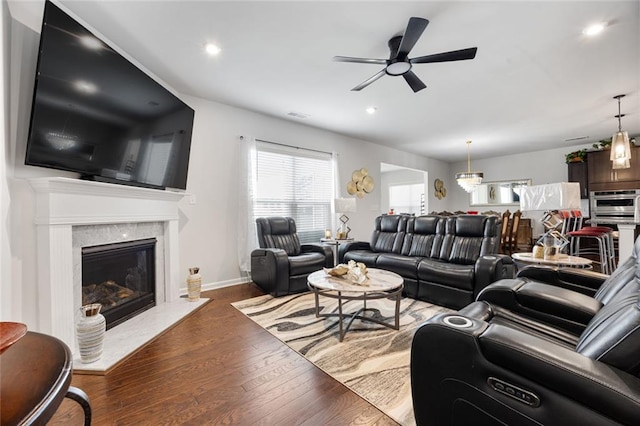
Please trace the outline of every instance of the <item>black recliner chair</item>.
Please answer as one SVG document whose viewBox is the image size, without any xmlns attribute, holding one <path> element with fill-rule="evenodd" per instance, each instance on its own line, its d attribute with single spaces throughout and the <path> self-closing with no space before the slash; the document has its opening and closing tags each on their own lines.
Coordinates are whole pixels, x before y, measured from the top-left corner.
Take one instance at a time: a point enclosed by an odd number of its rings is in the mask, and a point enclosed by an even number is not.
<svg viewBox="0 0 640 426">
<path fill-rule="evenodd" d="M 583 425 L 640 424 L 640 239 L 637 239 L 632 255 L 602 284 L 594 298 L 552 285 L 530 281 L 506 280 L 490 285 L 478 296 L 485 299 L 473 303 L 454 314 L 437 316 L 426 322 L 414 336 L 411 358 L 411 377 L 415 416 L 419 425 L 494 424 L 543 425 L 562 425 L 579 423 Z"/>
<path fill-rule="evenodd" d="M 308 290 L 307 283 L 307 277 L 310 273 L 333 265 L 334 257 L 331 247 L 314 244 L 300 244 L 296 229 L 295 221 L 288 217 L 256 218 L 258 241 L 261 248 L 251 251 L 251 278 L 260 288 L 276 297 Z"/>
<path fill-rule="evenodd" d="M 596 314 L 607 304 L 622 297 L 637 294 L 640 290 L 640 281 L 634 279 L 639 270 L 637 263 L 640 256 L 640 238 L 638 238 L 631 256 L 625 261 L 620 263 L 611 276 L 585 270 L 570 268 L 552 269 L 545 267 L 530 267 L 513 279 L 504 279 L 490 285 L 478 294 L 477 301 L 460 310 L 460 314 L 491 322 L 499 322 L 514 327 L 533 328 L 536 332 L 549 333 L 556 338 L 567 332 L 565 339 L 573 345 Z M 583 289 L 597 288 L 594 295 Z"/>
</svg>

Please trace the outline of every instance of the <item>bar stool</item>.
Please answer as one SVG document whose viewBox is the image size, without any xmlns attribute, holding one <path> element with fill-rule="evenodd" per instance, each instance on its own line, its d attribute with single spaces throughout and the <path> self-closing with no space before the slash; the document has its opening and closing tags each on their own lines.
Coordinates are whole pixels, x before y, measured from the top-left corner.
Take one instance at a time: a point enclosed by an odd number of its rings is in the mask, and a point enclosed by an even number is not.
<svg viewBox="0 0 640 426">
<path fill-rule="evenodd" d="M 613 239 L 613 229 L 608 227 L 596 226 L 586 226 L 577 231 L 571 231 L 566 234 L 570 240 L 570 254 L 574 256 L 579 256 L 589 254 L 595 254 L 599 256 L 601 269 L 602 273 L 610 275 L 616 268 L 614 244 Z M 587 238 L 594 239 L 598 245 L 598 249 L 597 253 L 581 247 L 580 242 L 581 238 Z"/>
<path fill-rule="evenodd" d="M 569 232 L 578 231 L 583 227 L 583 217 L 580 210 L 562 210 L 558 212 L 560 217 L 563 219 L 561 234 L 565 235 Z"/>
</svg>

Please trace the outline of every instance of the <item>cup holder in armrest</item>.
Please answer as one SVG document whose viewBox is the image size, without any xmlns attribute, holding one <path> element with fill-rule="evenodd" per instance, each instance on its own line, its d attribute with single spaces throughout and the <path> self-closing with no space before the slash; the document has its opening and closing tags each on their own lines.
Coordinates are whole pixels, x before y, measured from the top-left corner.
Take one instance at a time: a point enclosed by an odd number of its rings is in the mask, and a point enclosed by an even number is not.
<svg viewBox="0 0 640 426">
<path fill-rule="evenodd" d="M 469 319 L 465 317 L 458 315 L 451 315 L 444 317 L 443 322 L 448 325 L 455 328 L 468 328 L 472 326 L 473 322 Z"/>
</svg>

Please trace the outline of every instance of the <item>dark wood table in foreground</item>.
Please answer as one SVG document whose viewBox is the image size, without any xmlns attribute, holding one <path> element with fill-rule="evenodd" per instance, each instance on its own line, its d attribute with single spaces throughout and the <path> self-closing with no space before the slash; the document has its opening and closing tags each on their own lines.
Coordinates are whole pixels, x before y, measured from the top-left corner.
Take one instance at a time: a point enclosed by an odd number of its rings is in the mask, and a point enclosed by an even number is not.
<svg viewBox="0 0 640 426">
<path fill-rule="evenodd" d="M 28 331 L 24 336 L 0 354 L 0 424 L 5 425 L 44 425 L 53 415 L 65 396 L 74 400 L 82 406 L 85 416 L 85 425 L 91 425 L 91 407 L 87 396 L 82 390 L 70 386 L 72 374 L 72 357 L 69 348 L 59 339 L 43 334 Z"/>
</svg>

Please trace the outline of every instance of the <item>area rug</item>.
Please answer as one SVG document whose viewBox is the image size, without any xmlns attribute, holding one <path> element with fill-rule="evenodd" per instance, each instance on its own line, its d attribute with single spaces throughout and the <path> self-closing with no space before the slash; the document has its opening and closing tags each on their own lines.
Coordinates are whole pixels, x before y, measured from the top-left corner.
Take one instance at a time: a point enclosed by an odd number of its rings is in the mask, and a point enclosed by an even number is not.
<svg viewBox="0 0 640 426">
<path fill-rule="evenodd" d="M 413 336 L 417 328 L 427 319 L 439 313 L 453 312 L 449 309 L 408 298 L 402 299 L 400 309 L 400 330 L 396 331 L 373 323 L 355 320 L 346 334 L 343 341 L 339 343 L 339 332 L 337 318 L 316 318 L 314 296 L 309 293 L 275 298 L 268 295 L 233 303 L 234 307 L 327 373 L 402 425 L 414 425 L 410 383 L 410 349 Z M 367 307 L 374 310 L 366 313 L 389 322 L 393 321 L 395 304 L 391 299 L 367 301 Z M 337 312 L 337 300 L 320 296 L 322 312 Z M 346 312 L 354 312 L 362 306 L 360 301 L 350 301 L 342 304 Z"/>
</svg>

